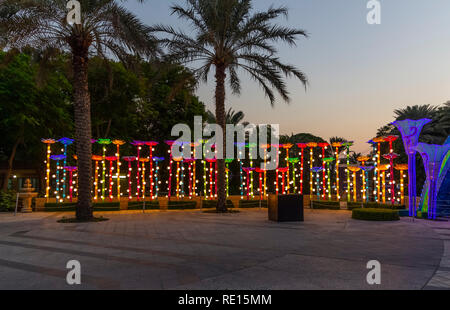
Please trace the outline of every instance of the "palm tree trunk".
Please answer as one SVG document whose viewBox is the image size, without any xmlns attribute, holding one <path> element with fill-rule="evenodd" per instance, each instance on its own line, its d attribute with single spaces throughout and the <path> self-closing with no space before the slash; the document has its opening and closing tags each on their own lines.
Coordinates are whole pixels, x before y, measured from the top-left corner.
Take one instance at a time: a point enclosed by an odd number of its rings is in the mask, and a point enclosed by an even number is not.
<svg viewBox="0 0 450 310">
<path fill-rule="evenodd" d="M 74 80 L 73 84 L 74 88 L 74 102 L 75 124 L 75 143 L 78 160 L 78 201 L 76 211 L 76 216 L 78 220 L 83 221 L 90 220 L 93 216 L 91 188 L 92 164 L 91 160 L 92 156 L 92 150 L 91 139 L 92 135 L 91 128 L 91 119 L 90 96 L 88 88 L 88 47 L 79 40 L 79 44 L 72 45 L 73 57 L 73 68 Z"/>
<path fill-rule="evenodd" d="M 8 167 L 6 173 L 4 177 L 3 186 L 2 190 L 6 191 L 7 189 L 8 191 L 8 183 L 12 173 L 13 168 L 13 164 L 17 149 L 22 139 L 22 132 L 24 131 L 21 131 L 21 133 L 19 137 L 17 139 L 14 145 L 9 158 L 8 161 Z"/>
<path fill-rule="evenodd" d="M 216 91 L 215 95 L 216 103 L 216 116 L 217 124 L 222 127 L 223 135 L 223 152 L 225 155 L 226 145 L 226 135 L 225 112 L 225 80 L 226 76 L 225 71 L 225 66 L 222 64 L 216 66 Z M 217 163 L 218 165 L 218 176 L 217 180 L 218 192 L 218 197 L 217 212 L 227 212 L 226 201 L 226 188 L 225 159 L 219 159 Z"/>
</svg>

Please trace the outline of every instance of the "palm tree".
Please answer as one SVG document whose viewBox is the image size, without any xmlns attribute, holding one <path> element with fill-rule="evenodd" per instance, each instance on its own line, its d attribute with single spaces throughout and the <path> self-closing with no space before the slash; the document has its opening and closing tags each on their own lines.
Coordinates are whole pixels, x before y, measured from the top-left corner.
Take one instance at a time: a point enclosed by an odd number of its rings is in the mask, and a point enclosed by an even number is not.
<svg viewBox="0 0 450 310">
<path fill-rule="evenodd" d="M 244 112 L 240 111 L 236 112 L 231 107 L 226 113 L 225 117 L 226 123 L 227 124 L 231 124 L 236 125 L 241 124 L 246 127 L 249 123 L 242 120 L 246 117 L 245 116 Z M 206 122 L 211 124 L 215 124 L 217 123 L 215 114 L 214 113 L 208 110 L 206 113 Z"/>
<path fill-rule="evenodd" d="M 252 13 L 252 0 L 186 0 L 186 6 L 175 5 L 171 8 L 173 14 L 190 22 L 193 31 L 189 34 L 175 29 L 169 26 L 159 25 L 153 27 L 153 31 L 165 35 L 160 41 L 167 48 L 172 59 L 185 63 L 195 62 L 200 65 L 196 71 L 200 80 L 207 82 L 211 69 L 215 68 L 215 112 L 218 125 L 222 127 L 224 134 L 226 125 L 225 106 L 226 89 L 225 84 L 228 74 L 228 82 L 233 94 L 240 94 L 241 86 L 238 69 L 245 71 L 260 85 L 273 106 L 275 102 L 275 89 L 284 101 L 289 102 L 289 93 L 283 77 L 295 76 L 306 86 L 308 78 L 294 66 L 283 64 L 276 55 L 277 51 L 273 43 L 281 41 L 294 46 L 299 36 L 306 36 L 306 31 L 273 25 L 272 21 L 279 17 L 288 15 L 288 11 L 285 7 L 276 8 L 272 7 L 263 12 Z M 226 212 L 225 200 L 226 196 L 225 187 L 225 163 L 222 158 L 218 163 L 218 200 L 217 211 Z M 222 149 L 226 149 L 225 134 Z"/>
<path fill-rule="evenodd" d="M 2 6 L 9 6 L 15 12 L 6 18 L 0 18 L 0 28 L 6 35 L 8 47 L 23 47 L 29 45 L 44 50 L 57 48 L 71 53 L 73 77 L 75 126 L 75 142 L 78 159 L 78 176 L 79 180 L 78 191 L 78 199 L 76 215 L 78 220 L 92 220 L 91 189 L 91 114 L 90 97 L 88 89 L 88 65 L 90 55 L 94 53 L 102 57 L 113 55 L 121 59 L 132 53 L 138 56 L 150 56 L 155 54 L 156 46 L 147 26 L 143 25 L 135 16 L 113 0 L 97 0 L 81 1 L 82 24 L 68 24 L 66 20 L 67 11 L 66 6 L 67 0 L 6 0 Z"/>
<path fill-rule="evenodd" d="M 435 116 L 438 111 L 438 108 L 434 106 L 427 104 L 428 105 L 423 105 L 407 106 L 406 108 L 394 110 L 395 118 L 399 121 L 407 119 L 417 120 L 421 119 L 426 118 L 434 119 Z"/>
</svg>

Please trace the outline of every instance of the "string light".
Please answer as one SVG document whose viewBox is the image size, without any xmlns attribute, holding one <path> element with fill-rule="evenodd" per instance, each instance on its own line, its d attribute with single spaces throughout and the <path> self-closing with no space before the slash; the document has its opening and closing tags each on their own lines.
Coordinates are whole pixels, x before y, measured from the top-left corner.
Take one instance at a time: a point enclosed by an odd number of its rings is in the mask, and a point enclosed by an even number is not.
<svg viewBox="0 0 450 310">
<path fill-rule="evenodd" d="M 309 161 L 310 167 L 310 197 L 312 200 L 313 190 L 314 192 L 313 185 L 313 174 L 314 156 L 314 147 L 315 149 L 318 145 L 318 144 L 314 142 L 309 142 L 311 143 L 307 143 L 307 145 L 310 149 L 310 163 Z"/>
<path fill-rule="evenodd" d="M 116 153 L 115 155 L 117 159 L 117 169 L 116 173 L 117 183 L 117 198 L 120 202 L 121 196 L 120 171 L 121 170 L 120 153 L 120 146 L 124 145 L 125 143 L 125 141 L 119 140 L 113 140 L 112 142 L 115 146 L 116 144 Z"/>
</svg>

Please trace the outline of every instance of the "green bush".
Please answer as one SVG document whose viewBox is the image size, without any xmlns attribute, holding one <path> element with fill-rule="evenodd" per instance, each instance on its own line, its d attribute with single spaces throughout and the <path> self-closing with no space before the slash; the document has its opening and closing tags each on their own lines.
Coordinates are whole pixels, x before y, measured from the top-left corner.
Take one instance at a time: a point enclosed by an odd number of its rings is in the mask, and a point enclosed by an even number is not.
<svg viewBox="0 0 450 310">
<path fill-rule="evenodd" d="M 333 210 L 340 210 L 340 202 L 338 201 L 312 201 L 312 209 L 316 209 Z"/>
<path fill-rule="evenodd" d="M 205 209 L 212 209 L 217 207 L 217 200 L 203 200 L 202 203 L 202 208 Z M 231 200 L 227 200 L 226 203 L 226 207 L 229 208 L 234 208 L 234 206 Z"/>
<path fill-rule="evenodd" d="M 145 204 L 145 209 L 148 210 L 159 210 L 160 208 L 159 202 L 157 201 L 146 201 Z M 144 204 L 141 200 L 140 202 L 129 202 L 128 205 L 128 210 L 143 210 Z"/>
<path fill-rule="evenodd" d="M 362 205 L 364 209 L 365 208 L 369 208 L 382 209 L 403 210 L 406 209 L 406 205 L 395 205 L 383 203 L 371 202 L 363 202 L 365 203 L 357 202 L 348 202 L 346 207 L 350 210 L 357 208 L 361 208 Z"/>
<path fill-rule="evenodd" d="M 428 213 L 426 212 L 419 211 L 418 210 L 417 215 L 416 217 L 420 219 L 428 219 Z"/>
<path fill-rule="evenodd" d="M 261 200 L 263 201 L 257 200 L 240 200 L 239 203 L 239 208 L 259 208 L 260 206 L 263 208 L 268 208 L 268 204 L 267 200 Z"/>
<path fill-rule="evenodd" d="M 64 212 L 75 211 L 76 209 L 76 203 L 72 203 L 68 202 L 69 203 L 48 203 L 44 204 L 45 212 Z M 100 202 L 98 203 L 93 203 L 93 207 L 94 211 L 98 212 L 101 211 L 120 211 L 120 203 L 118 202 Z"/>
<path fill-rule="evenodd" d="M 196 209 L 197 205 L 197 202 L 195 201 L 169 201 L 168 205 L 168 209 L 171 210 L 189 210 Z"/>
<path fill-rule="evenodd" d="M 16 192 L 14 191 L 0 191 L 0 212 L 7 212 L 14 211 L 16 202 Z"/>
<path fill-rule="evenodd" d="M 400 220 L 399 213 L 397 210 L 387 209 L 362 208 L 361 208 L 357 209 L 353 209 L 352 214 L 352 218 L 357 220 L 376 221 L 396 221 Z"/>
</svg>

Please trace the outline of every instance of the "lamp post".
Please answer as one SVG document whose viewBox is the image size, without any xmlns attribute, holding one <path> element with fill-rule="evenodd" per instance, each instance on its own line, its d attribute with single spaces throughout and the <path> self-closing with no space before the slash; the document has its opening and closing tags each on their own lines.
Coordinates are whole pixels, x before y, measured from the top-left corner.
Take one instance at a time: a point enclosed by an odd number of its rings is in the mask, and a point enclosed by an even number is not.
<svg viewBox="0 0 450 310">
<path fill-rule="evenodd" d="M 431 122 L 431 119 L 412 120 L 408 119 L 406 120 L 393 122 L 392 124 L 400 131 L 405 149 L 408 156 L 408 173 L 409 177 L 408 182 L 408 195 L 409 215 L 414 217 L 417 215 L 416 190 L 416 163 L 415 156 L 416 152 L 415 148 L 417 145 L 419 136 L 422 130 L 425 125 Z"/>
<path fill-rule="evenodd" d="M 391 200 L 391 204 L 394 204 L 395 202 L 395 188 L 394 169 L 394 159 L 396 159 L 399 155 L 394 153 L 390 153 L 382 156 L 384 157 L 384 158 L 389 160 L 390 164 L 389 163 L 390 175 L 390 188 Z"/>
<path fill-rule="evenodd" d="M 68 166 L 63 168 L 69 172 L 70 177 L 69 178 L 70 181 L 69 186 L 69 198 L 71 203 L 73 200 L 73 172 L 77 171 L 77 167 Z"/>
<path fill-rule="evenodd" d="M 379 168 L 380 173 L 381 193 L 381 199 L 382 203 L 386 203 L 386 172 L 389 168 L 389 165 L 380 165 Z"/>
<path fill-rule="evenodd" d="M 116 162 L 117 162 L 117 157 L 113 156 L 109 157 L 106 157 L 106 159 L 109 163 L 109 187 L 108 192 L 110 201 L 114 200 L 113 199 L 113 163 Z M 119 180 L 118 181 L 119 183 Z"/>
</svg>

